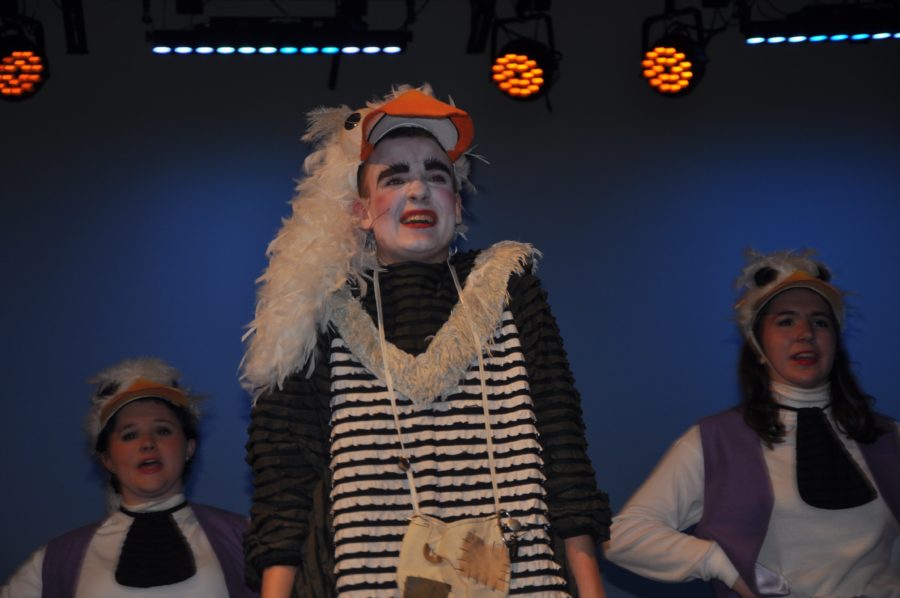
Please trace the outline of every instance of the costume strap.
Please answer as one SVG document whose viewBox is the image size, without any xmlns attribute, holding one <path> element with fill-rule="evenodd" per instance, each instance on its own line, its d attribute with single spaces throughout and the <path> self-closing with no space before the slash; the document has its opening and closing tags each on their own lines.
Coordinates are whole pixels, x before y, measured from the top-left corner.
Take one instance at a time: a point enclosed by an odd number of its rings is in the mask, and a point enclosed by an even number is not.
<svg viewBox="0 0 900 598">
<path fill-rule="evenodd" d="M 501 511 L 499 497 L 500 496 L 498 487 L 490 418 L 490 413 L 485 376 L 484 362 L 481 342 L 473 324 L 471 318 L 467 318 L 472 336 L 475 345 L 479 368 L 479 373 L 486 437 L 487 451 L 495 510 L 499 515 Z M 455 268 L 448 262 L 448 266 L 462 306 L 466 307 L 463 297 L 462 289 Z"/>
<path fill-rule="evenodd" d="M 398 414 L 396 394 L 394 387 L 392 375 L 387 360 L 387 351 L 383 319 L 383 312 L 378 269 L 374 269 L 373 284 L 376 303 L 378 322 L 378 331 L 384 375 L 390 401 L 394 421 L 400 446 L 400 453 L 399 466 L 405 473 L 408 480 L 414 514 L 420 515 L 418 499 L 411 463 L 408 457 L 403 439 L 402 430 Z"/>
</svg>

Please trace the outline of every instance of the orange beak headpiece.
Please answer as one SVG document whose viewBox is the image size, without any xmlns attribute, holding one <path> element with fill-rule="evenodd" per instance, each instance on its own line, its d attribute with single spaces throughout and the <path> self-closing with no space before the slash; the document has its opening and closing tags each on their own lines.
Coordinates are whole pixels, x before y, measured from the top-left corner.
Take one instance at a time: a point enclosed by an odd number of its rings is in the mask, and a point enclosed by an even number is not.
<svg viewBox="0 0 900 598">
<path fill-rule="evenodd" d="M 462 110 L 415 89 L 411 89 L 366 114 L 362 121 L 360 160 L 365 162 L 370 157 L 376 144 L 390 131 L 404 127 L 416 127 L 426 130 L 433 135 L 454 162 L 460 158 L 470 147 L 474 137 L 474 128 L 470 116 Z"/>
<path fill-rule="evenodd" d="M 748 262 L 736 283 L 741 292 L 741 296 L 734 307 L 741 332 L 761 357 L 765 355 L 754 333 L 755 323 L 760 313 L 776 295 L 793 288 L 804 288 L 815 292 L 822 296 L 831 307 L 838 327 L 843 328 L 845 321 L 845 310 L 842 291 L 830 282 L 831 274 L 823 264 L 813 259 L 814 252 L 808 250 L 803 252 L 782 251 L 766 255 L 753 252 L 748 253 Z"/>
<path fill-rule="evenodd" d="M 160 359 L 152 358 L 139 358 L 125 360 L 110 367 L 98 374 L 90 381 L 96 385 L 91 401 L 92 405 L 87 420 L 87 426 L 92 446 L 95 450 L 101 432 L 121 409 L 133 402 L 144 399 L 155 399 L 164 401 L 185 412 L 195 421 L 199 419 L 198 397 L 179 387 L 180 372 Z"/>
</svg>

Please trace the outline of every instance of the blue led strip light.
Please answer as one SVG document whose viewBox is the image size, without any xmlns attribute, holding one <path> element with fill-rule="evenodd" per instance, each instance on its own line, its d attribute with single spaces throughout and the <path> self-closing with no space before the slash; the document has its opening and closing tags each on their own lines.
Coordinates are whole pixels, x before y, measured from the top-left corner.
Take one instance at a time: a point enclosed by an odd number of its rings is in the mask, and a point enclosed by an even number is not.
<svg viewBox="0 0 900 598">
<path fill-rule="evenodd" d="M 750 36 L 745 39 L 746 45 L 775 45 L 785 43 L 816 43 L 828 41 L 833 42 L 862 42 L 872 40 L 877 41 L 891 39 L 895 39 L 900 40 L 900 31 L 894 32 L 881 31 L 874 33 L 852 33 L 816 34 L 810 35 L 800 34 L 794 35 Z"/>
<path fill-rule="evenodd" d="M 868 3 L 816 4 L 805 7 L 780 19 L 759 21 L 742 21 L 741 28 L 747 45 L 784 45 L 810 43 L 863 43 L 893 39 L 900 39 L 900 4 Z"/>
<path fill-rule="evenodd" d="M 260 18 L 214 17 L 206 23 L 179 30 L 156 30 L 148 33 L 147 38 L 153 53 L 160 55 L 179 56 L 199 55 L 204 56 L 231 56 L 354 55 L 390 55 L 403 53 L 411 37 L 411 32 L 402 30 L 352 30 L 341 22 L 332 20 L 303 20 L 287 22 Z"/>
<path fill-rule="evenodd" d="M 189 55 L 193 54 L 204 55 L 252 55 L 256 54 L 265 55 L 314 55 L 318 54 L 329 55 L 341 54 L 386 55 L 400 54 L 404 50 L 399 46 L 393 45 L 384 47 L 371 45 L 361 46 L 350 45 L 344 46 L 327 45 L 322 47 L 314 46 L 285 46 L 277 47 L 269 45 L 261 46 L 242 45 L 238 46 L 227 45 L 213 46 L 206 44 L 191 46 L 184 45 L 174 46 L 160 44 L 152 46 L 152 53 L 159 55 Z"/>
</svg>

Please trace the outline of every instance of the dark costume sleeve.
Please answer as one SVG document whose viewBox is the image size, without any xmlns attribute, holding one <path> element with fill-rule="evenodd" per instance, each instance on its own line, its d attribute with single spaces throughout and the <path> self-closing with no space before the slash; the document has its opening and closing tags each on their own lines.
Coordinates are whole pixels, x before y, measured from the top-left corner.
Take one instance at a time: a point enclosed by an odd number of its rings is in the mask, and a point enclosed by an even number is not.
<svg viewBox="0 0 900 598">
<path fill-rule="evenodd" d="M 588 534 L 598 542 L 609 538 L 610 513 L 608 496 L 597 488 L 594 470 L 586 451 L 587 447 L 580 399 L 556 323 L 538 278 L 530 273 L 512 276 L 509 283 L 510 307 L 520 333 L 543 453 L 549 514 L 553 535 L 563 539 Z"/>
<path fill-rule="evenodd" d="M 271 390 L 260 397 L 253 410 L 247 446 L 247 461 L 251 468 L 253 480 L 253 498 L 250 528 L 244 540 L 248 578 L 260 577 L 265 568 L 276 565 L 298 566 L 296 587 L 316 591 L 308 586 L 326 583 L 333 575 L 329 512 L 327 497 L 330 489 L 328 435 L 330 382 L 327 358 L 319 357 L 312 378 L 297 374 L 288 378 L 281 389 Z"/>
</svg>

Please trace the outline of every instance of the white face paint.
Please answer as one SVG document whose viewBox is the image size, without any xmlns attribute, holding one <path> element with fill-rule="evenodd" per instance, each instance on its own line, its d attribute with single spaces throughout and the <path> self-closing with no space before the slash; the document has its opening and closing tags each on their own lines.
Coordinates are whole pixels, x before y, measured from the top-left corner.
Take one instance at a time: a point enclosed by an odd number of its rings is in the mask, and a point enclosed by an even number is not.
<svg viewBox="0 0 900 598">
<path fill-rule="evenodd" d="M 373 231 L 376 243 L 376 252 L 380 262 L 386 264 L 408 261 L 439 263 L 447 258 L 457 224 L 461 223 L 461 199 L 455 190 L 453 166 L 447 154 L 433 139 L 422 137 L 399 137 L 380 141 L 365 167 L 362 191 L 368 194 L 357 208 L 361 228 Z"/>
</svg>

